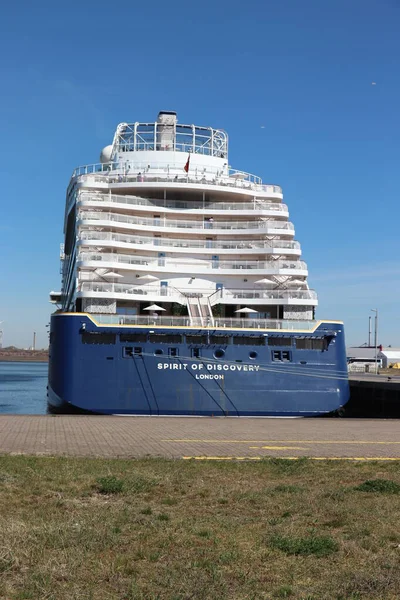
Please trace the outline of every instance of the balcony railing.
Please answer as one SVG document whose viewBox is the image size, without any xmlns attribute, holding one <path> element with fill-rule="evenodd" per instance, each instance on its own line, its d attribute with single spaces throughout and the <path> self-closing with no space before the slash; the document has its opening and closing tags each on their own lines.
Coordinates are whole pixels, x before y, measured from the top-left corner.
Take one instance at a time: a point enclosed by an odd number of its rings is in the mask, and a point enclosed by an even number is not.
<svg viewBox="0 0 400 600">
<path fill-rule="evenodd" d="M 203 296 L 207 294 L 204 289 L 187 288 L 178 290 L 172 287 L 152 286 L 136 286 L 133 284 L 124 284 L 108 282 L 81 282 L 80 287 L 80 291 L 85 292 L 122 294 L 126 294 L 141 297 L 149 295 L 152 296 L 164 296 L 170 298 L 184 297 L 188 295 Z M 220 299 L 260 299 L 264 304 L 266 300 L 294 299 L 309 300 L 316 300 L 317 296 L 314 290 L 295 291 L 289 290 L 248 290 L 222 289 L 220 295 Z M 214 294 L 210 289 L 210 295 Z"/>
<path fill-rule="evenodd" d="M 235 250 L 256 249 L 270 249 L 295 250 L 300 250 L 300 244 L 298 241 L 278 240 L 243 240 L 239 241 L 227 240 L 214 240 L 172 239 L 159 237 L 141 236 L 98 231 L 80 230 L 78 239 L 82 241 L 88 240 L 99 241 L 112 241 L 121 243 L 141 245 L 142 244 L 151 246 L 153 248 L 158 246 L 176 248 L 198 248 L 206 250 L 209 249 L 231 249 Z"/>
<path fill-rule="evenodd" d="M 135 196 L 129 196 L 112 194 L 90 193 L 81 191 L 78 196 L 77 203 L 84 206 L 88 203 L 97 203 L 118 204 L 130 206 L 144 206 L 152 208 L 160 208 L 186 210 L 219 211 L 227 210 L 232 211 L 238 210 L 255 211 L 271 211 L 279 213 L 288 213 L 288 208 L 286 204 L 282 203 L 277 203 L 261 200 L 250 201 L 246 203 L 232 202 L 216 202 L 180 201 L 149 199 Z"/>
<path fill-rule="evenodd" d="M 230 328 L 260 329 L 275 330 L 306 330 L 313 331 L 316 325 L 316 321 L 302 320 L 285 320 L 271 319 L 249 318 L 214 318 L 214 326 L 203 324 L 201 318 L 178 317 L 168 316 L 158 316 L 155 320 L 154 316 L 130 315 L 117 315 L 93 314 L 92 316 L 99 325 L 135 325 L 169 327 L 185 327 L 192 326 L 205 329 Z"/>
<path fill-rule="evenodd" d="M 204 221 L 177 220 L 160 218 L 150 218 L 122 215 L 114 213 L 84 211 L 80 211 L 77 218 L 82 221 L 101 221 L 123 223 L 131 225 L 136 225 L 160 228 L 206 229 L 208 230 L 257 229 L 278 229 L 288 231 L 294 231 L 294 226 L 291 222 L 283 221 L 262 220 L 244 221 L 214 221 L 212 222 Z"/>
<path fill-rule="evenodd" d="M 150 268 L 157 267 L 180 269 L 183 271 L 190 269 L 257 269 L 264 270 L 269 273 L 277 273 L 284 269 L 307 271 L 307 264 L 303 261 L 299 261 L 279 260 L 275 261 L 245 260 L 220 260 L 215 258 L 211 260 L 198 260 L 186 258 L 179 259 L 175 259 L 167 257 L 155 257 L 132 255 L 128 255 L 109 253 L 97 253 L 81 252 L 78 257 L 78 261 L 83 262 L 105 262 L 133 266 L 138 265 L 149 266 Z"/>
<path fill-rule="evenodd" d="M 313 290 L 296 291 L 292 290 L 257 291 L 255 290 L 226 290 L 227 295 L 236 299 L 287 299 L 287 298 L 300 300 L 317 300 L 317 293 Z"/>
<path fill-rule="evenodd" d="M 232 169 L 223 171 L 211 166 L 207 167 L 207 172 L 190 172 L 186 175 L 182 174 L 182 168 L 178 168 L 175 164 L 165 163 L 154 163 L 156 164 L 138 163 L 138 162 L 122 165 L 115 164 L 111 165 L 99 163 L 77 167 L 72 174 L 72 178 L 81 177 L 83 182 L 87 176 L 95 176 L 94 181 L 101 183 L 164 183 L 224 186 L 265 193 L 282 195 L 282 188 L 276 185 L 262 184 L 260 178 L 252 174 Z"/>
</svg>

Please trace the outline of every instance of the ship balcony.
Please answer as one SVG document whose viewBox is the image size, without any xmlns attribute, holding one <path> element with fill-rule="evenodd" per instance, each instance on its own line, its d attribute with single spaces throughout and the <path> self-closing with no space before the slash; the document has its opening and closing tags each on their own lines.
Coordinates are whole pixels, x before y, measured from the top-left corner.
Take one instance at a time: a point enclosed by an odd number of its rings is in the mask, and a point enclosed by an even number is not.
<svg viewBox="0 0 400 600">
<path fill-rule="evenodd" d="M 62 292 L 60 291 L 51 291 L 50 294 L 49 299 L 50 303 L 55 304 L 61 304 L 62 302 Z"/>
<path fill-rule="evenodd" d="M 95 253 L 81 252 L 78 257 L 77 264 L 80 268 L 120 270 L 168 273 L 197 274 L 206 274 L 212 270 L 217 270 L 219 274 L 237 274 L 239 269 L 242 275 L 284 275 L 297 277 L 308 277 L 307 264 L 303 261 L 277 260 L 273 261 L 257 260 L 221 260 L 216 256 L 209 260 L 186 258 L 177 259 L 163 256 L 159 257 L 102 253 Z"/>
<path fill-rule="evenodd" d="M 263 198 L 282 199 L 283 195 L 281 187 L 276 185 L 262 183 L 260 178 L 249 173 L 228 168 L 222 170 L 212 166 L 197 172 L 182 173 L 182 166 L 171 163 L 164 163 L 158 162 L 151 164 L 136 161 L 130 165 L 104 164 L 100 163 L 82 166 L 75 169 L 72 175 L 68 192 L 75 184 L 79 187 L 90 187 L 110 189 L 144 189 L 149 187 L 154 188 L 199 189 L 225 192 L 228 190 L 233 193 L 252 196 L 256 195 Z"/>
<path fill-rule="evenodd" d="M 164 287 L 157 285 L 141 285 L 100 282 L 80 282 L 75 296 L 85 298 L 99 298 L 121 300 L 128 300 L 158 302 L 175 302 L 186 305 L 188 296 L 209 296 L 212 306 L 218 303 L 227 304 L 243 304 L 243 300 L 247 304 L 271 306 L 269 305 L 287 305 L 318 306 L 317 293 L 313 290 L 305 290 L 301 291 L 285 289 L 275 290 L 258 290 L 234 289 L 210 290 L 190 288 L 186 289 L 177 289 L 172 286 Z"/>
<path fill-rule="evenodd" d="M 238 231 L 242 235 L 250 235 L 261 230 L 268 235 L 279 235 L 294 236 L 294 226 L 291 222 L 285 221 L 262 220 L 242 221 L 211 221 L 181 220 L 150 218 L 131 216 L 113 213 L 106 213 L 101 212 L 81 212 L 78 216 L 78 225 L 83 226 L 114 227 L 131 230 L 138 229 L 148 231 L 155 231 L 164 230 L 170 233 L 180 233 L 183 229 L 190 230 L 189 232 L 195 234 L 201 234 L 232 235 L 232 232 Z"/>
<path fill-rule="evenodd" d="M 173 239 L 158 237 L 122 234 L 112 232 L 81 230 L 79 233 L 78 246 L 106 246 L 112 248 L 139 250 L 164 251 L 180 253 L 188 253 L 215 254 L 216 250 L 220 254 L 229 255 L 233 253 L 248 254 L 269 254 L 301 256 L 301 249 L 299 241 L 275 239 L 269 240 L 265 239 L 235 240 L 189 239 Z"/>
<path fill-rule="evenodd" d="M 253 201 L 245 202 L 209 202 L 187 201 L 160 200 L 143 198 L 135 196 L 130 196 L 106 194 L 90 194 L 85 192 L 80 194 L 77 200 L 77 207 L 126 210 L 127 211 L 131 210 L 164 214 L 171 214 L 175 213 L 182 214 L 182 212 L 192 215 L 224 216 L 229 215 L 233 212 L 238 216 L 248 216 L 250 212 L 254 216 L 282 217 L 287 219 L 289 215 L 288 208 L 286 204 L 253 199 Z"/>
<path fill-rule="evenodd" d="M 301 332 L 307 331 L 314 332 L 319 323 L 314 320 L 300 320 L 266 319 L 257 317 L 249 318 L 213 318 L 214 322 L 212 326 L 204 323 L 204 317 L 174 316 L 167 316 L 159 315 L 155 321 L 154 316 L 144 315 L 127 315 L 105 314 L 90 314 L 89 317 L 98 325 L 120 325 L 143 326 L 176 327 L 194 327 L 211 329 L 228 328 L 262 329 L 271 330 L 280 330 Z"/>
</svg>

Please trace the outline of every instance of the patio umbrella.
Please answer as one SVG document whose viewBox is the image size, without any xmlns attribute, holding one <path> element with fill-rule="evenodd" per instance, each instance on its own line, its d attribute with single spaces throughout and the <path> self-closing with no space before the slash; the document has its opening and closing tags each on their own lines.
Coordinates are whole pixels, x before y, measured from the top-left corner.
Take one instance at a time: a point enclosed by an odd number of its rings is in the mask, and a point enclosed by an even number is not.
<svg viewBox="0 0 400 600">
<path fill-rule="evenodd" d="M 235 311 L 235 313 L 240 313 L 244 314 L 249 313 L 257 313 L 258 311 L 248 307 L 245 307 L 241 309 Z"/>
<path fill-rule="evenodd" d="M 253 283 L 259 284 L 263 284 L 274 283 L 276 282 L 272 279 L 268 278 L 265 278 L 258 280 Z"/>
<path fill-rule="evenodd" d="M 93 271 L 93 272 L 96 278 L 101 280 L 105 280 L 108 277 L 113 278 L 111 277 L 118 278 L 123 277 L 123 275 L 113 271 L 111 271 L 105 268 L 98 268 Z"/>
<path fill-rule="evenodd" d="M 147 275 L 143 275 L 137 278 L 139 280 L 143 280 L 152 281 L 159 280 L 159 278 L 150 274 L 145 274 Z"/>
<path fill-rule="evenodd" d="M 117 272 L 110 271 L 105 273 L 101 276 L 106 277 L 110 277 L 119 278 L 124 277 L 123 275 Z"/>
<path fill-rule="evenodd" d="M 149 306 L 144 308 L 143 310 L 154 311 L 163 311 L 167 310 L 163 308 L 158 305 L 154 304 L 153 304 Z"/>
</svg>

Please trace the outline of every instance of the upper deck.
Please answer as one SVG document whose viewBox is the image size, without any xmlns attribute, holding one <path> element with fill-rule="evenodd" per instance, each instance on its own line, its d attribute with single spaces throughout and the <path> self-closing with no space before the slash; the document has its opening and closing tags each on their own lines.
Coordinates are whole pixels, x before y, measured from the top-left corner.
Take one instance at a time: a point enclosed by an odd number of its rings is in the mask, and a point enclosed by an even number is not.
<svg viewBox="0 0 400 600">
<path fill-rule="evenodd" d="M 100 163 L 77 167 L 73 172 L 70 186 L 79 179 L 81 184 L 116 184 L 127 183 L 131 185 L 144 183 L 158 185 L 162 184 L 195 187 L 207 185 L 214 187 L 228 187 L 262 194 L 269 193 L 282 200 L 282 189 L 277 185 L 263 185 L 260 177 L 243 171 L 234 170 L 230 167 L 228 157 L 228 134 L 223 130 L 191 125 L 178 124 L 176 114 L 172 112 L 160 112 L 155 123 L 121 123 L 117 127 L 112 144 L 103 149 L 100 156 Z"/>
<path fill-rule="evenodd" d="M 175 112 L 161 112 L 154 123 L 122 123 L 117 127 L 112 143 L 101 151 L 100 162 L 74 169 L 67 192 L 65 216 L 65 257 L 62 269 L 64 306 L 93 313 L 122 314 L 140 314 L 148 309 L 144 302 L 161 303 L 165 316 L 186 313 L 191 320 L 214 322 L 216 317 L 233 318 L 244 302 L 251 305 L 251 311 L 265 317 L 312 319 L 317 300 L 315 292 L 308 289 L 306 264 L 300 261 L 301 252 L 299 244 L 293 240 L 295 234 L 280 186 L 263 183 L 260 177 L 246 172 L 231 169 L 228 157 L 228 135 L 221 129 L 178 124 Z M 152 286 L 144 286 L 143 276 Z M 193 279 L 198 289 L 194 296 Z"/>
<path fill-rule="evenodd" d="M 199 154 L 203 156 L 210 156 L 228 160 L 228 137 L 225 131 L 202 126 L 178 124 L 176 113 L 171 111 L 163 111 L 159 113 L 157 121 L 152 123 L 120 123 L 116 130 L 111 150 L 111 158 L 120 153 L 148 151 L 178 152 Z"/>
</svg>

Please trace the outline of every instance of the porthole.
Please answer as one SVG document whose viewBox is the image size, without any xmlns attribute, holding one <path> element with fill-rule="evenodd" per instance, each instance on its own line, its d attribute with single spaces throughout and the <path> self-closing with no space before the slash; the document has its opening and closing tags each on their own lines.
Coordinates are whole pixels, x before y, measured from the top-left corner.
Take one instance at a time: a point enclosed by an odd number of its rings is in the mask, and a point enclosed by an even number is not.
<svg viewBox="0 0 400 600">
<path fill-rule="evenodd" d="M 253 351 L 249 352 L 249 358 L 252 359 L 256 359 L 258 355 L 257 352 Z"/>
<path fill-rule="evenodd" d="M 158 356 L 163 355 L 163 350 L 161 349 L 157 349 L 154 351 L 154 355 Z"/>
<path fill-rule="evenodd" d="M 225 354 L 225 351 L 223 349 L 219 348 L 217 349 L 216 349 L 214 353 L 214 357 L 218 359 L 223 358 Z"/>
</svg>

